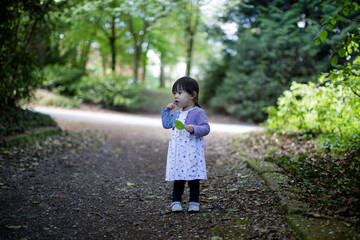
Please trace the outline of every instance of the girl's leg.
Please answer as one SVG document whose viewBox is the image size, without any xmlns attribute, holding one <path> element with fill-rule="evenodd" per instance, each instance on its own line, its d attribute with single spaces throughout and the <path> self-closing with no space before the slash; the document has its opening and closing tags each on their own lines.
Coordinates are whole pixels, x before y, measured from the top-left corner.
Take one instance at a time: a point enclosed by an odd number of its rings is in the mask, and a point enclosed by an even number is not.
<svg viewBox="0 0 360 240">
<path fill-rule="evenodd" d="M 185 184 L 186 181 L 180 180 L 176 180 L 175 182 L 174 180 L 173 193 L 173 202 L 181 202 L 182 200 L 182 196 L 184 192 L 184 188 Z"/>
<path fill-rule="evenodd" d="M 200 180 L 191 180 L 193 181 L 188 181 L 188 185 L 190 189 L 190 198 L 189 202 L 194 202 L 198 203 L 199 202 L 200 186 Z"/>
</svg>

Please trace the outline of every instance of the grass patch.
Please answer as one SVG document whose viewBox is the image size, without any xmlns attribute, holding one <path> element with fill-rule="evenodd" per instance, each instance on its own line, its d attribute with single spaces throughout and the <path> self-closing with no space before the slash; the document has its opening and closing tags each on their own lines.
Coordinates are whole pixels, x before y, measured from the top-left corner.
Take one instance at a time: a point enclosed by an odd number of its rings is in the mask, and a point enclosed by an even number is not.
<svg viewBox="0 0 360 240">
<path fill-rule="evenodd" d="M 51 106 L 69 108 L 77 108 L 80 106 L 79 102 L 71 98 L 63 96 L 60 95 L 50 91 L 42 89 L 38 89 L 35 93 L 34 97 L 31 101 L 31 104 L 41 106 Z"/>
<path fill-rule="evenodd" d="M 153 114 L 159 114 L 160 110 L 173 100 L 173 95 L 169 89 L 142 89 L 138 94 L 138 106 L 134 106 L 128 109 L 117 109 L 120 110 L 134 112 L 138 112 Z M 50 106 L 68 108 L 78 108 L 82 105 L 78 101 L 68 97 L 59 95 L 48 90 L 38 89 L 35 93 L 35 97 L 31 100 L 30 105 L 43 106 Z M 106 106 L 101 104 L 95 103 L 98 106 L 102 106 L 109 109 L 116 110 L 117 108 L 110 106 Z"/>
<path fill-rule="evenodd" d="M 19 107 L 4 107 L 0 116 L 0 137 L 3 137 L 23 133 L 28 130 L 34 128 L 38 127 L 57 126 L 55 122 L 50 116 L 31 111 L 27 109 L 23 109 Z"/>
</svg>

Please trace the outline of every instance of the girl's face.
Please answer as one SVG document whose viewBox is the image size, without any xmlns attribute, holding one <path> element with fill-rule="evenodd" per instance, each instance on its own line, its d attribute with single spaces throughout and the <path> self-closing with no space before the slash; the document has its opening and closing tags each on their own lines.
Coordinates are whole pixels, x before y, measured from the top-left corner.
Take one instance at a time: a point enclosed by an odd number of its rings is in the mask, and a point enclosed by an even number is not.
<svg viewBox="0 0 360 240">
<path fill-rule="evenodd" d="M 178 89 L 174 94 L 174 101 L 175 105 L 182 109 L 184 111 L 191 109 L 193 106 L 194 108 L 194 96 L 193 96 L 187 92 L 181 89 Z"/>
</svg>

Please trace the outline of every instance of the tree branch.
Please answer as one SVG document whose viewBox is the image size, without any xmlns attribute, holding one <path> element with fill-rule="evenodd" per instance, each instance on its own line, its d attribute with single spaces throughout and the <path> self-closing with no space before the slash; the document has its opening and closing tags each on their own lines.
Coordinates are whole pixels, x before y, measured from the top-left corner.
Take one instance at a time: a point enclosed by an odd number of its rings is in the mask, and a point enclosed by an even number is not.
<svg viewBox="0 0 360 240">
<path fill-rule="evenodd" d="M 352 86 L 351 88 L 350 86 L 351 91 L 358 97 L 360 97 L 360 94 L 359 94 L 356 92 L 355 91 Z"/>
</svg>

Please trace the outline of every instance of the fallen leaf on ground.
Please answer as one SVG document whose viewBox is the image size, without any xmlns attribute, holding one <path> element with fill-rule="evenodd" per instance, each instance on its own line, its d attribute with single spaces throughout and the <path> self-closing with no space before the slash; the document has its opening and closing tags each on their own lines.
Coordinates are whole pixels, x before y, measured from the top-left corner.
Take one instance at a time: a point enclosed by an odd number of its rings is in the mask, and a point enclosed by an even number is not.
<svg viewBox="0 0 360 240">
<path fill-rule="evenodd" d="M 246 189 L 247 192 L 255 192 L 257 190 L 255 189 Z"/>
</svg>

